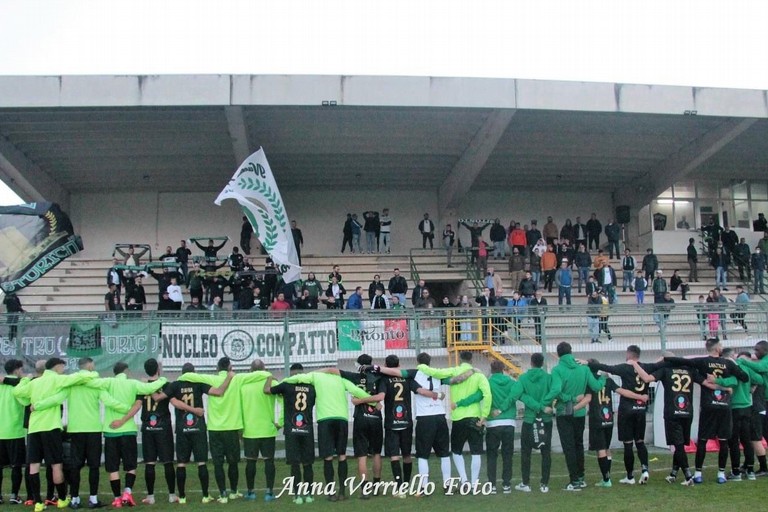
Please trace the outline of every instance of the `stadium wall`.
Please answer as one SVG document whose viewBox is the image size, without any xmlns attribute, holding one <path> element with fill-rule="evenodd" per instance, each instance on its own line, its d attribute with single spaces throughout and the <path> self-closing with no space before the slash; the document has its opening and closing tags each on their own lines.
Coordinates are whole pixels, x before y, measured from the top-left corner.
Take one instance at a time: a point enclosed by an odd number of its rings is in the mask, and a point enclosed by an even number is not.
<svg viewBox="0 0 768 512">
<path fill-rule="evenodd" d="M 242 214 L 235 201 L 225 201 L 220 207 L 213 204 L 217 192 L 178 193 L 170 192 L 123 192 L 119 193 L 72 193 L 70 216 L 77 233 L 83 237 L 85 249 L 79 256 L 83 258 L 103 258 L 111 254 L 114 243 L 150 243 L 161 253 L 167 244 L 176 249 L 180 239 L 192 236 L 229 236 L 233 243 L 238 243 Z M 369 209 L 380 211 L 387 206 L 393 218 L 393 252 L 406 253 L 411 247 L 421 247 L 421 237 L 416 226 L 427 211 L 441 232 L 443 226 L 438 223 L 437 192 L 397 190 L 288 190 L 282 192 L 290 218 L 296 219 L 305 239 L 304 254 L 338 254 L 342 238 L 342 226 L 347 212 L 360 214 Z M 604 224 L 613 213 L 610 193 L 578 191 L 556 191 L 516 190 L 511 182 L 509 191 L 476 191 L 468 194 L 459 212 L 459 217 L 482 218 L 500 218 L 505 227 L 512 218 L 525 223 L 537 218 L 541 230 L 549 214 L 561 228 L 566 219 L 580 215 L 585 222 L 593 210 Z M 469 243 L 467 231 L 461 230 L 462 243 Z"/>
</svg>

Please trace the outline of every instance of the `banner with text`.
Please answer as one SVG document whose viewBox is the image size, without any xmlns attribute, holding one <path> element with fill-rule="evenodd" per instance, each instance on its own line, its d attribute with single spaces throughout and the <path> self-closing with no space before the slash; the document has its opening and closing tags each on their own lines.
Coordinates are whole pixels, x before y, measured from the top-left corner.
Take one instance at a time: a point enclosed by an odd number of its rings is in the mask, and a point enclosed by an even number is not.
<svg viewBox="0 0 768 512">
<path fill-rule="evenodd" d="M 409 342 L 409 331 L 407 319 L 388 319 L 386 320 L 363 321 L 353 320 L 342 320 L 338 321 L 339 345 L 339 351 L 364 351 L 371 354 L 382 353 L 387 350 L 407 349 Z"/>
<path fill-rule="evenodd" d="M 192 362 L 198 371 L 215 370 L 218 359 L 225 356 L 230 358 L 237 369 L 246 369 L 254 359 L 261 359 L 268 368 L 283 368 L 286 358 L 285 354 L 287 350 L 290 363 L 302 363 L 317 366 L 328 364 L 335 365 L 337 346 L 336 321 L 315 323 L 290 323 L 287 341 L 283 322 L 259 322 L 235 324 L 191 322 L 164 322 L 162 329 L 162 357 L 164 369 L 171 372 L 180 371 L 184 363 Z"/>
</svg>

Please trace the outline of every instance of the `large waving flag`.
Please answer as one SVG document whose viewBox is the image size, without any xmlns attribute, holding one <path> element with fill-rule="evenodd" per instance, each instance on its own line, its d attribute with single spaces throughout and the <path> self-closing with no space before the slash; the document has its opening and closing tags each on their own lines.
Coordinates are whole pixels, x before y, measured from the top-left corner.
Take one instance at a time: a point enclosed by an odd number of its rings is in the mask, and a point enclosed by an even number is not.
<svg viewBox="0 0 768 512">
<path fill-rule="evenodd" d="M 41 277 L 65 259 L 77 253 L 83 249 L 82 241 L 79 236 L 75 235 L 69 218 L 60 208 L 58 204 L 47 202 L 39 202 L 19 205 L 0 207 L 0 286 L 5 293 L 13 293 L 29 285 Z"/>
<path fill-rule="evenodd" d="M 276 265 L 286 283 L 297 281 L 301 276 L 301 270 L 285 207 L 272 172 L 262 147 L 242 163 L 229 182 L 216 199 L 215 204 L 220 205 L 224 199 L 235 199 L 241 206 L 257 237 Z"/>
</svg>

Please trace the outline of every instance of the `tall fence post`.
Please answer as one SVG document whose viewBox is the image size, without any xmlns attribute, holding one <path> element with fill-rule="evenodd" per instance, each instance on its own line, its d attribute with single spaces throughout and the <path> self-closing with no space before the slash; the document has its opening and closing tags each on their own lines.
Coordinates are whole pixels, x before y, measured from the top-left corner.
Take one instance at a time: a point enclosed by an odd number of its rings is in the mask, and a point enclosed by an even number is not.
<svg viewBox="0 0 768 512">
<path fill-rule="evenodd" d="M 290 375 L 290 331 L 289 326 L 290 326 L 288 314 L 286 313 L 283 318 L 283 344 L 284 366 L 284 376 L 286 377 Z"/>
</svg>

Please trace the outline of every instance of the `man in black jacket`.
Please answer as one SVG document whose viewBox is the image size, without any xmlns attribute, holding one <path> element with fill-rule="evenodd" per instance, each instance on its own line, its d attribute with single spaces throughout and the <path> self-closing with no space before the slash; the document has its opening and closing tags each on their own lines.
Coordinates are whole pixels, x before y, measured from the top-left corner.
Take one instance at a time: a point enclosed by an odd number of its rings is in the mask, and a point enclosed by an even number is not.
<svg viewBox="0 0 768 512">
<path fill-rule="evenodd" d="M 600 249 L 600 235 L 602 231 L 602 225 L 598 219 L 595 213 L 592 213 L 590 220 L 587 221 L 586 226 L 588 238 L 588 250 L 592 250 L 593 244 L 595 249 Z"/>
<path fill-rule="evenodd" d="M 491 223 L 486 223 L 481 227 L 478 222 L 474 222 L 471 226 L 465 222 L 461 222 L 460 225 L 462 225 L 468 229 L 470 233 L 471 241 L 471 263 L 474 264 L 477 259 L 479 246 L 479 242 L 483 232 Z"/>
<path fill-rule="evenodd" d="M 253 232 L 253 229 L 251 225 L 246 216 L 242 217 L 243 222 L 241 226 L 240 241 L 240 246 L 244 254 L 250 255 L 251 249 L 250 242 L 251 244 L 251 236 Z"/>
<path fill-rule="evenodd" d="M 408 288 L 407 282 L 404 277 L 400 275 L 400 271 L 399 268 L 395 268 L 393 277 L 389 281 L 388 286 L 388 290 L 390 294 L 398 297 L 399 303 L 405 306 L 406 302 L 406 295 Z"/>
<path fill-rule="evenodd" d="M 423 220 L 419 223 L 418 228 L 422 236 L 422 248 L 426 248 L 427 241 L 429 241 L 430 249 L 433 249 L 433 245 L 435 229 L 434 223 L 429 219 L 429 214 L 425 212 Z"/>
<path fill-rule="evenodd" d="M 573 233 L 575 242 L 573 247 L 578 248 L 582 243 L 586 249 L 587 248 L 588 238 L 588 233 L 586 225 L 581 222 L 580 216 L 577 216 L 575 224 L 573 226 Z"/>
<path fill-rule="evenodd" d="M 186 240 L 180 240 L 180 246 L 177 248 L 175 253 L 176 259 L 180 266 L 180 280 L 185 282 L 187 277 L 188 271 L 188 262 L 191 255 L 191 251 L 186 244 Z"/>
<path fill-rule="evenodd" d="M 504 226 L 500 223 L 500 219 L 496 218 L 490 229 L 490 239 L 493 245 L 493 259 L 502 259 L 506 257 L 506 240 L 507 234 Z"/>
<path fill-rule="evenodd" d="M 695 246 L 695 238 L 689 238 L 689 243 L 687 247 L 687 260 L 689 267 L 689 282 L 698 282 L 697 264 L 698 262 L 698 252 Z"/>
<path fill-rule="evenodd" d="M 301 265 L 301 250 L 303 247 L 303 243 L 304 243 L 302 231 L 297 227 L 297 223 L 294 219 L 291 223 L 291 232 L 294 243 L 296 249 L 299 265 Z"/>
<path fill-rule="evenodd" d="M 343 254 L 347 244 L 349 244 L 349 248 L 351 252 L 355 252 L 352 243 L 352 215 L 348 212 L 345 222 L 343 226 L 343 238 L 341 252 Z"/>
</svg>

